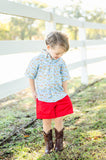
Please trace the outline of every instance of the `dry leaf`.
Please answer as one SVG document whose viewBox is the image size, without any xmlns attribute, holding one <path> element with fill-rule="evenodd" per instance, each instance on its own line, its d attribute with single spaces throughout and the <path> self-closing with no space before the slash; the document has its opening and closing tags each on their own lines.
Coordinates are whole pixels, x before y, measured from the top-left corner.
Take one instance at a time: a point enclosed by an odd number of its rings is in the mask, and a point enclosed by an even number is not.
<svg viewBox="0 0 106 160">
<path fill-rule="evenodd" d="M 29 137 L 29 135 L 24 135 L 24 137 Z"/>
<path fill-rule="evenodd" d="M 95 140 L 99 138 L 102 138 L 102 136 L 98 136 L 94 137 Z"/>
<path fill-rule="evenodd" d="M 88 137 L 84 139 L 88 140 L 91 140 L 93 138 L 90 137 Z"/>
</svg>

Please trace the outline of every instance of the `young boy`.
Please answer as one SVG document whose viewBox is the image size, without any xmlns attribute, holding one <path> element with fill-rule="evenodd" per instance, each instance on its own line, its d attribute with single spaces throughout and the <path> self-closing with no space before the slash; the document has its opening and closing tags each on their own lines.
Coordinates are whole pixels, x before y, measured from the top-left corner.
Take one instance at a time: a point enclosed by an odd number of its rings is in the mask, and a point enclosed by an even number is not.
<svg viewBox="0 0 106 160">
<path fill-rule="evenodd" d="M 25 74 L 29 79 L 30 86 L 34 100 L 36 101 L 36 115 L 37 119 L 42 119 L 43 123 L 43 131 L 46 148 L 45 151 L 46 154 L 50 153 L 54 146 L 54 144 L 52 138 L 52 130 L 51 128 L 52 118 L 55 122 L 55 137 L 56 135 L 55 144 L 55 152 L 63 150 L 63 129 L 64 131 L 63 122 L 63 116 L 74 113 L 73 112 L 73 108 L 72 103 L 68 95 L 67 90 L 67 82 L 70 78 L 68 70 L 66 65 L 64 61 L 61 57 L 64 53 L 68 51 L 69 47 L 69 40 L 66 34 L 63 33 L 58 31 L 55 31 L 48 34 L 45 40 L 46 45 L 46 49 L 43 49 L 41 53 L 36 57 L 33 57 L 29 64 L 27 69 L 26 70 Z M 36 86 L 34 80 L 34 78 L 36 81 Z"/>
</svg>

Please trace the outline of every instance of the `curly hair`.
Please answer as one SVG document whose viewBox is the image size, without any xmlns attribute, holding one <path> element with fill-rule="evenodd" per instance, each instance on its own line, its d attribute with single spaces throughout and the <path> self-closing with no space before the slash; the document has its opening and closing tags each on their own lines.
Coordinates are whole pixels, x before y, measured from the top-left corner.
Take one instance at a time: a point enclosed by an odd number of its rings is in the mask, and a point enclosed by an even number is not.
<svg viewBox="0 0 106 160">
<path fill-rule="evenodd" d="M 63 47 L 65 52 L 67 52 L 69 49 L 69 39 L 67 35 L 66 34 L 59 31 L 52 31 L 54 32 L 50 32 L 47 36 L 45 40 L 46 45 L 49 45 L 53 48 L 55 48 L 55 46 L 59 46 Z"/>
</svg>

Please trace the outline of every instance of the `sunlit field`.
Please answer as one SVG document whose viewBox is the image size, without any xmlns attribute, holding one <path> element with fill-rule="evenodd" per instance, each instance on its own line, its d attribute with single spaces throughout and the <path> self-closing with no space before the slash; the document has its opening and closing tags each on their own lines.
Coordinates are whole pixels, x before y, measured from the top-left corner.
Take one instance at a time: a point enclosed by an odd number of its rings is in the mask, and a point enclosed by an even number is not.
<svg viewBox="0 0 106 160">
<path fill-rule="evenodd" d="M 84 159 L 94 160 L 98 160 L 102 159 L 105 160 L 105 130 L 106 122 L 105 124 L 106 100 L 106 77 L 100 81 L 89 87 L 75 94 L 71 99 L 73 104 L 74 113 L 66 116 L 64 116 L 64 125 L 65 129 L 64 134 L 64 150 L 61 152 L 57 152 L 53 151 L 50 155 L 44 155 L 45 149 L 45 145 L 43 137 L 43 133 L 42 120 L 37 120 L 32 124 L 25 128 L 21 127 L 24 126 L 36 118 L 36 104 L 33 99 L 30 89 L 28 88 L 17 93 L 0 100 L 0 144 L 3 140 L 16 131 L 16 134 L 9 138 L 10 139 L 0 146 L 0 159 L 16 160 L 61 160 L 80 160 Z M 75 77 L 68 82 L 68 92 L 70 96 L 81 85 L 79 77 Z M 104 78 L 100 76 L 89 75 L 89 83 L 91 83 L 98 79 Z M 54 128 L 54 123 L 52 120 L 52 128 Z M 53 138 L 55 141 L 54 131 L 53 129 Z"/>
</svg>

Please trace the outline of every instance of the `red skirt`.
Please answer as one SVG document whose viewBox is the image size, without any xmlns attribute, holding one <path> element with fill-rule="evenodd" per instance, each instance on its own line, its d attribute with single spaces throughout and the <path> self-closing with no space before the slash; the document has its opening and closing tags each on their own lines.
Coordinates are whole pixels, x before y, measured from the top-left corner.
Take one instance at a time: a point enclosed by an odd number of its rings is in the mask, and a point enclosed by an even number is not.
<svg viewBox="0 0 106 160">
<path fill-rule="evenodd" d="M 73 112 L 73 106 L 69 96 L 67 94 L 65 97 L 55 102 L 44 102 L 37 99 L 39 98 L 36 98 L 36 118 L 39 119 L 50 119 L 59 117 L 64 116 L 70 114 L 74 113 Z"/>
</svg>

